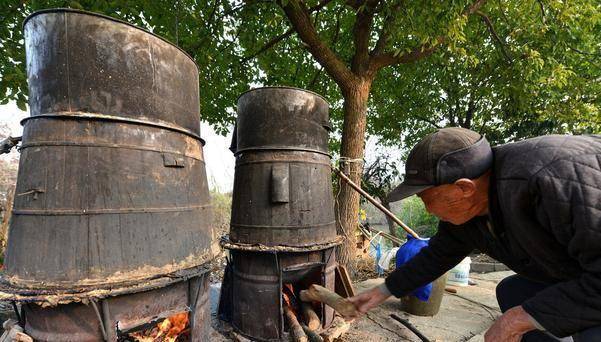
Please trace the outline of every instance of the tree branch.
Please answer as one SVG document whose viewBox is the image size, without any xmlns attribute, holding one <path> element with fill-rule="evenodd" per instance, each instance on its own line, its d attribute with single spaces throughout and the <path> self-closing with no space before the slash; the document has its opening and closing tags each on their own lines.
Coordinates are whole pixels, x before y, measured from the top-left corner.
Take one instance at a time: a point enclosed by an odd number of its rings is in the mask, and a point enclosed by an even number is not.
<svg viewBox="0 0 601 342">
<path fill-rule="evenodd" d="M 371 62 L 370 68 L 372 71 L 376 71 L 384 67 L 395 64 L 404 64 L 413 62 L 429 56 L 435 52 L 439 45 L 440 45 L 445 41 L 445 37 L 439 37 L 436 43 L 432 44 L 425 44 L 418 47 L 406 53 L 399 55 L 391 52 L 387 53 L 380 54 L 372 57 Z"/>
<path fill-rule="evenodd" d="M 390 29 L 393 25 L 396 17 L 401 8 L 402 0 L 400 0 L 394 5 L 393 5 L 389 14 L 385 19 L 382 25 L 380 32 L 379 37 L 375 46 L 371 53 L 372 57 L 381 54 L 384 50 L 388 42 L 390 35 Z"/>
<path fill-rule="evenodd" d="M 480 11 L 476 11 L 475 13 L 480 16 L 487 27 L 489 32 L 494 40 L 495 40 L 501 51 L 506 60 L 507 60 L 508 64 L 512 64 L 513 60 L 506 50 L 504 42 L 500 39 L 494 28 L 490 19 L 487 15 Z"/>
<path fill-rule="evenodd" d="M 579 49 L 573 47 L 569 45 L 567 45 L 568 48 L 573 51 L 579 54 L 584 55 L 597 57 L 601 57 L 601 53 L 595 53 L 583 51 Z"/>
<path fill-rule="evenodd" d="M 294 33 L 294 28 L 290 28 L 284 33 L 273 38 L 269 41 L 260 49 L 255 52 L 251 55 L 244 57 L 241 61 L 241 63 L 245 63 L 261 54 L 262 53 L 268 50 Z M 317 5 L 310 8 L 308 13 L 317 12 L 320 10 L 333 0 L 324 0 Z"/>
<path fill-rule="evenodd" d="M 340 29 L 340 18 L 342 11 L 345 8 L 341 7 L 340 8 L 336 14 L 336 21 L 335 25 L 334 34 L 331 40 L 330 45 L 334 47 L 337 42 L 339 37 Z M 312 88 L 317 82 L 324 68 L 322 67 L 321 66 L 315 74 L 308 86 L 308 88 Z"/>
<path fill-rule="evenodd" d="M 357 11 L 356 18 L 353 28 L 353 40 L 355 49 L 355 53 L 353 56 L 351 64 L 351 70 L 356 74 L 363 74 L 365 70 L 367 70 L 369 59 L 369 45 L 372 26 L 373 25 L 374 11 L 380 0 L 366 0 Z"/>
<path fill-rule="evenodd" d="M 439 124 L 432 120 L 424 117 L 419 116 L 415 116 L 417 119 L 430 124 L 431 125 L 436 128 L 441 128 Z"/>
<path fill-rule="evenodd" d="M 544 25 L 545 23 L 546 25 L 546 21 L 544 5 L 542 1 L 543 0 L 537 0 L 538 3 L 540 8 L 541 14 L 541 19 Z"/>
<path fill-rule="evenodd" d="M 325 70 L 341 88 L 348 88 L 350 84 L 355 77 L 349 68 L 345 64 L 331 49 L 327 44 L 322 41 L 317 32 L 310 19 L 309 12 L 305 4 L 298 0 L 288 0 L 285 6 L 281 0 L 278 0 L 278 4 L 282 7 L 292 26 L 299 36 L 299 37 L 308 47 L 309 52 L 313 55 L 317 62 L 321 64 Z"/>
<path fill-rule="evenodd" d="M 439 36 L 433 44 L 428 43 L 421 45 L 406 53 L 400 55 L 392 52 L 379 54 L 372 57 L 370 64 L 370 69 L 372 73 L 384 67 L 395 64 L 404 64 L 413 62 L 429 56 L 435 52 L 437 48 L 447 40 L 447 36 Z M 487 0 L 477 0 L 465 9 L 461 15 L 468 16 L 478 11 L 480 7 L 482 7 Z"/>
<path fill-rule="evenodd" d="M 261 48 L 252 54 L 243 58 L 240 63 L 245 63 L 252 59 L 256 57 L 260 54 L 268 50 L 274 46 L 294 33 L 294 29 L 290 28 L 285 32 L 273 38 L 269 41 Z"/>
</svg>

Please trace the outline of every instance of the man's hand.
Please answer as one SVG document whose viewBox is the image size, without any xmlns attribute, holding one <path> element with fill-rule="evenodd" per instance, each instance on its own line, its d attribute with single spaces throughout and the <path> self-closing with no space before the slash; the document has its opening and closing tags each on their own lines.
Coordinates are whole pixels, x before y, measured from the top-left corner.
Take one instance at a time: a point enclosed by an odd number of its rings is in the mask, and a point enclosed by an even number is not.
<svg viewBox="0 0 601 342">
<path fill-rule="evenodd" d="M 371 309 L 377 306 L 383 302 L 391 296 L 390 293 L 386 293 L 389 291 L 383 291 L 380 286 L 376 286 L 355 296 L 348 299 L 351 303 L 353 303 L 357 309 L 361 314 L 365 314 Z"/>
<path fill-rule="evenodd" d="M 529 331 L 536 329 L 529 314 L 525 312 L 521 305 L 508 310 L 489 328 L 484 337 L 486 342 L 519 342 L 523 334 Z"/>
</svg>

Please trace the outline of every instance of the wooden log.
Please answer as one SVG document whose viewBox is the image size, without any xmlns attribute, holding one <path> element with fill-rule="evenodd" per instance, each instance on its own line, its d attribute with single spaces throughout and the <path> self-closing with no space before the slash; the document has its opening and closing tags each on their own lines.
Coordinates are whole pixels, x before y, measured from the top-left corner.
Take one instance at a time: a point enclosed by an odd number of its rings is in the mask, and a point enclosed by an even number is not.
<svg viewBox="0 0 601 342">
<path fill-rule="evenodd" d="M 320 319 L 317 314 L 314 310 L 311 304 L 306 302 L 302 302 L 301 307 L 303 315 L 304 320 L 308 328 L 314 331 L 319 329 L 321 325 Z"/>
<path fill-rule="evenodd" d="M 16 342 L 34 342 L 33 338 L 26 334 L 21 332 L 17 332 L 15 335 L 14 340 Z"/>
<path fill-rule="evenodd" d="M 252 342 L 251 340 L 233 331 L 231 331 L 230 334 L 233 341 L 238 342 Z"/>
<path fill-rule="evenodd" d="M 451 293 L 455 294 L 457 293 L 457 289 L 450 287 L 445 287 L 445 291 Z"/>
<path fill-rule="evenodd" d="M 306 290 L 300 291 L 300 299 L 305 302 L 309 302 L 314 301 L 321 302 L 331 307 L 340 314 L 345 317 L 354 317 L 358 316 L 358 312 L 355 306 L 351 302 L 332 291 L 319 285 L 313 284 Z"/>
<path fill-rule="evenodd" d="M 307 325 L 303 324 L 301 324 L 302 327 L 304 331 L 308 338 L 308 341 L 311 342 L 323 342 L 323 338 L 313 330 L 310 329 Z"/>
<path fill-rule="evenodd" d="M 340 337 L 350 329 L 350 323 L 339 316 L 336 316 L 333 321 L 331 326 L 325 333 L 321 334 L 324 342 L 332 342 L 336 339 Z"/>
<path fill-rule="evenodd" d="M 285 316 L 287 320 L 289 328 L 289 331 L 294 342 L 308 342 L 308 338 L 298 320 L 296 316 L 290 307 L 284 306 L 283 311 L 284 309 Z"/>
</svg>

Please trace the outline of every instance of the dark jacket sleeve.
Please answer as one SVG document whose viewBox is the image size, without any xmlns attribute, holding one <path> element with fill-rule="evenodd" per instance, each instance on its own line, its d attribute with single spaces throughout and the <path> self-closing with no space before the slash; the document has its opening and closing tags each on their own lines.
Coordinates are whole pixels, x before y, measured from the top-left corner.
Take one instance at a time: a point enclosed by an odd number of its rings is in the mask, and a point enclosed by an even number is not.
<svg viewBox="0 0 601 342">
<path fill-rule="evenodd" d="M 473 229 L 472 225 L 460 226 L 453 226 L 449 224 L 441 222 L 439 225 L 437 234 L 431 238 L 428 246 L 421 249 L 419 253 L 409 261 L 391 273 L 386 279 L 385 283 L 390 292 L 397 297 L 402 297 L 417 288 L 433 281 L 450 269 L 456 265 L 472 251 L 473 247 L 462 236 L 467 229 Z"/>
<path fill-rule="evenodd" d="M 588 154 L 569 160 L 557 161 L 541 171 L 530 181 L 530 190 L 536 199 L 536 216 L 541 225 L 548 227 L 555 238 L 566 248 L 569 255 L 577 261 L 583 271 L 578 278 L 556 284 L 540 292 L 535 296 L 523 303 L 523 308 L 546 329 L 558 337 L 568 336 L 588 328 L 601 325 L 601 154 Z"/>
</svg>

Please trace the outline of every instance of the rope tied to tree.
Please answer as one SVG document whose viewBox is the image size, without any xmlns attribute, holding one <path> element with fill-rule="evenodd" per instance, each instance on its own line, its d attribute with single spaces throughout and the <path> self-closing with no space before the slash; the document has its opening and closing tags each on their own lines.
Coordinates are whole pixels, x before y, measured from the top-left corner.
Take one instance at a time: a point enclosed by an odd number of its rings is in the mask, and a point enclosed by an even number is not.
<svg viewBox="0 0 601 342">
<path fill-rule="evenodd" d="M 340 167 L 340 169 L 344 170 L 345 173 L 351 175 L 349 174 L 355 173 L 355 174 L 363 172 L 362 167 L 365 162 L 362 158 L 350 158 L 342 156 L 338 158 L 338 163 Z M 351 166 L 353 163 L 357 164 L 359 167 L 355 170 L 351 170 Z"/>
</svg>

